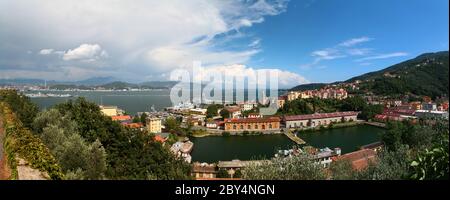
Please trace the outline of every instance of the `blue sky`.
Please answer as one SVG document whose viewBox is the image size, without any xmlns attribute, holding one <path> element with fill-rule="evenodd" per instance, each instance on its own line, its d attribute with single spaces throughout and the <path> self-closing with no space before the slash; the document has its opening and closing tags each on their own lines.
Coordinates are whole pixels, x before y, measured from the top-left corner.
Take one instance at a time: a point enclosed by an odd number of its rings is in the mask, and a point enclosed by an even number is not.
<svg viewBox="0 0 450 200">
<path fill-rule="evenodd" d="M 63 1 L 45 0 L 36 1 L 22 0 L 1 0 L 0 5 L 0 74 L 0 79 L 25 78 L 72 81 L 96 77 L 112 77 L 131 82 L 169 80 L 173 69 L 192 67 L 193 61 L 201 61 L 204 70 L 230 72 L 234 75 L 249 76 L 254 75 L 258 69 L 278 69 L 280 87 L 289 88 L 303 83 L 340 81 L 368 72 L 384 68 L 427 52 L 448 50 L 449 24 L 448 0 L 228 0 L 173 0 L 169 1 L 151 0 L 119 1 L 99 0 L 67 0 Z"/>
<path fill-rule="evenodd" d="M 449 29 L 448 24 L 448 0 L 378 0 L 374 1 L 348 0 L 310 0 L 308 1 L 290 1 L 286 12 L 279 15 L 267 18 L 265 22 L 254 26 L 249 31 L 260 38 L 262 51 L 251 59 L 249 66 L 274 66 L 299 73 L 311 82 L 328 82 L 344 80 L 363 73 L 381 69 L 426 52 L 448 50 Z M 350 56 L 322 61 L 315 66 L 307 67 L 303 66 L 313 62 L 312 52 L 334 47 L 347 39 L 369 37 L 370 41 L 360 43 L 351 49 L 368 49 L 367 55 Z M 360 58 L 402 52 L 408 55 L 381 59 L 374 59 L 361 62 L 354 61 Z"/>
</svg>

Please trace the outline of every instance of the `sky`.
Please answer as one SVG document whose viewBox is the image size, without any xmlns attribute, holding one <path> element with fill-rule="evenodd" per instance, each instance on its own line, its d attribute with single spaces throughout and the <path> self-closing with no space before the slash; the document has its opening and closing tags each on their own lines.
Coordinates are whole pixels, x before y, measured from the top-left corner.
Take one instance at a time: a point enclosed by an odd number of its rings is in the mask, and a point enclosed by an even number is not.
<svg viewBox="0 0 450 200">
<path fill-rule="evenodd" d="M 234 1 L 212 0 L 170 0 L 166 1 L 148 0 L 127 1 L 123 0 L 61 0 L 0 0 L 0 79 L 25 78 L 36 78 L 50 80 L 76 81 L 94 77 L 112 77 L 132 82 L 168 80 L 173 69 L 191 67 L 194 61 L 201 61 L 203 71 L 226 71 L 243 76 L 253 74 L 260 69 L 277 69 L 279 76 L 280 87 L 286 88 L 305 83 L 342 81 L 361 74 L 381 69 L 405 60 L 413 58 L 423 53 L 448 50 L 449 26 L 448 0 L 290 0 L 238 0 Z"/>
</svg>

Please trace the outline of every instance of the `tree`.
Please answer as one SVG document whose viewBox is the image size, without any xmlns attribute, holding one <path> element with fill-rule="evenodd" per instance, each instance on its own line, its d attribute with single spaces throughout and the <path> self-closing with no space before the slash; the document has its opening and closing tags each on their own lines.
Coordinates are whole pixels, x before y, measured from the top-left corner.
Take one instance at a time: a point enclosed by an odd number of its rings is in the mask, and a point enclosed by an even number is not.
<svg viewBox="0 0 450 200">
<path fill-rule="evenodd" d="M 218 178 L 230 178 L 230 176 L 227 171 L 223 169 L 219 169 L 219 170 L 216 176 Z"/>
<path fill-rule="evenodd" d="M 107 179 L 189 179 L 191 167 L 184 161 L 174 156 L 167 148 L 163 147 L 160 143 L 155 141 L 152 134 L 148 134 L 140 130 L 128 129 L 121 126 L 118 122 L 113 122 L 111 118 L 103 115 L 98 106 L 94 103 L 86 101 L 83 97 L 74 101 L 70 100 L 67 102 L 55 106 L 61 114 L 69 116 L 71 120 L 76 121 L 78 133 L 90 144 L 93 143 L 98 139 L 106 152 L 107 169 L 105 174 Z M 88 149 L 88 152 L 96 152 L 91 156 L 101 159 L 95 163 L 102 163 L 101 158 L 103 157 L 101 148 L 96 148 L 100 150 Z M 102 168 L 102 165 L 92 164 L 91 162 L 91 167 L 86 167 L 89 169 Z M 178 128 L 178 121 L 173 118 L 172 128 Z M 93 174 L 88 173 L 88 177 L 98 177 L 99 173 Z"/>
<path fill-rule="evenodd" d="M 260 161 L 260 163 L 251 164 L 247 167 L 242 170 L 242 176 L 244 179 L 257 180 L 320 180 L 327 179 L 323 169 L 321 165 L 316 164 L 310 156 L 306 155 L 300 155 L 298 156 L 283 158 L 274 158 L 269 161 Z"/>
<path fill-rule="evenodd" d="M 223 119 L 230 118 L 230 112 L 226 109 L 222 109 L 220 112 L 220 114 Z"/>
<path fill-rule="evenodd" d="M 333 180 L 351 180 L 355 179 L 355 173 L 357 173 L 353 170 L 352 165 L 348 160 L 344 160 L 342 159 L 340 160 L 339 160 L 332 162 L 329 169 Z"/>
<path fill-rule="evenodd" d="M 141 118 L 137 115 L 135 115 L 132 120 L 133 123 L 137 123 L 141 122 Z"/>
<path fill-rule="evenodd" d="M 390 150 L 383 151 L 377 156 L 377 160 L 373 162 L 369 163 L 369 165 L 366 169 L 355 174 L 355 178 L 359 180 L 399 180 L 406 179 L 409 175 L 409 163 L 411 162 L 409 154 L 409 149 L 406 145 L 403 145 L 396 148 L 398 149 L 389 151 Z"/>
<path fill-rule="evenodd" d="M 0 90 L 0 101 L 3 101 L 7 103 L 25 127 L 30 128 L 33 121 L 38 112 L 39 111 L 37 106 L 33 103 L 31 101 L 29 97 L 23 95 L 18 93 L 14 90 Z"/>
<path fill-rule="evenodd" d="M 218 106 L 216 104 L 212 104 L 207 107 L 206 116 L 207 118 L 211 118 L 217 116 L 218 112 Z"/>
<path fill-rule="evenodd" d="M 434 148 L 430 150 L 427 149 L 420 151 L 416 158 L 411 162 L 412 174 L 410 178 L 416 180 L 448 180 L 449 176 L 449 152 L 448 139 L 442 143 L 444 145 L 439 145 Z"/>
<path fill-rule="evenodd" d="M 94 180 L 104 179 L 105 175 L 107 169 L 106 156 L 107 158 L 106 152 L 101 143 L 98 139 L 96 141 L 89 146 L 88 152 L 88 156 L 85 175 L 87 179 Z"/>
<path fill-rule="evenodd" d="M 343 100 L 341 110 L 346 111 L 362 111 L 366 106 L 367 105 L 365 100 L 361 97 L 359 96 L 353 96 L 355 97 L 350 97 Z"/>
<path fill-rule="evenodd" d="M 140 117 L 140 121 L 142 124 L 146 124 L 146 121 L 148 116 L 145 112 L 143 113 L 142 113 Z"/>
<path fill-rule="evenodd" d="M 372 119 L 376 116 L 375 115 L 383 113 L 384 109 L 383 105 L 368 105 L 363 108 L 361 114 L 360 112 L 359 118 L 366 120 Z"/>
</svg>

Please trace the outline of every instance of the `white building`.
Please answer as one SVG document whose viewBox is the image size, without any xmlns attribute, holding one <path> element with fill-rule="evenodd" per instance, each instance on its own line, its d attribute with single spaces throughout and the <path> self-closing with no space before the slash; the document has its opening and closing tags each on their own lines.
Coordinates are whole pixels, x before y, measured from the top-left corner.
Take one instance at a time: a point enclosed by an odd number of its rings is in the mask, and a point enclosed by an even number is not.
<svg viewBox="0 0 450 200">
<path fill-rule="evenodd" d="M 357 119 L 358 112 L 355 112 L 351 111 L 349 112 L 345 112 L 323 113 L 317 113 L 315 114 L 301 115 L 285 116 L 284 119 L 286 126 L 286 128 L 312 128 L 320 126 L 327 126 L 331 123 L 335 123 L 352 121 L 356 121 Z"/>
</svg>

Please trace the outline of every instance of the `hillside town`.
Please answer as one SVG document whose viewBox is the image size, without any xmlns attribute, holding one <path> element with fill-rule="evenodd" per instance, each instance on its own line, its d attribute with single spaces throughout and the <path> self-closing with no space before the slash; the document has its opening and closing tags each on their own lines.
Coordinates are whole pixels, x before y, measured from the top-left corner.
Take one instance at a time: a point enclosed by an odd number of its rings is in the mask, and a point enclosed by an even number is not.
<svg viewBox="0 0 450 200">
<path fill-rule="evenodd" d="M 300 131 L 315 130 L 343 126 L 351 126 L 357 124 L 365 124 L 382 127 L 389 121 L 402 121 L 407 120 L 414 124 L 417 120 L 444 119 L 448 120 L 448 99 L 438 99 L 439 103 L 433 101 L 428 97 L 424 96 L 421 101 L 405 101 L 401 99 L 382 100 L 379 96 L 375 102 L 372 94 L 372 98 L 364 97 L 369 104 L 383 105 L 383 111 L 375 115 L 372 119 L 364 120 L 359 118 L 360 111 L 351 111 L 324 113 L 318 113 L 297 115 L 279 114 L 268 116 L 264 116 L 257 112 L 259 107 L 264 106 L 253 101 L 239 102 L 235 104 L 226 104 L 222 105 L 210 104 L 195 105 L 189 102 L 167 107 L 163 111 L 139 112 L 134 116 L 126 115 L 125 111 L 115 106 L 100 105 L 102 113 L 126 127 L 133 129 L 137 129 L 154 134 L 154 140 L 166 145 L 170 145 L 170 149 L 173 154 L 192 164 L 192 175 L 197 179 L 215 179 L 220 171 L 225 170 L 231 178 L 239 170 L 250 164 L 260 163 L 264 161 L 243 161 L 239 160 L 225 161 L 220 161 L 216 163 L 192 162 L 191 152 L 195 149 L 195 144 L 188 139 L 190 137 L 238 135 L 283 134 L 295 143 L 301 145 L 305 143 L 301 138 Z M 364 168 L 383 147 L 383 143 L 377 142 L 361 146 L 360 150 L 342 155 L 339 146 L 321 149 L 309 146 L 284 150 L 274 153 L 274 157 L 306 154 L 325 167 L 329 166 L 331 162 L 338 160 L 349 160 L 355 170 Z M 327 99 L 344 100 L 353 96 L 344 87 L 358 87 L 353 84 L 328 86 L 323 89 L 299 91 L 290 91 L 283 95 L 279 96 L 277 103 L 280 109 L 287 103 L 301 99 Z M 168 127 L 168 121 L 176 121 L 176 126 L 188 128 L 193 131 L 189 135 L 177 133 L 176 128 Z"/>
</svg>

